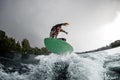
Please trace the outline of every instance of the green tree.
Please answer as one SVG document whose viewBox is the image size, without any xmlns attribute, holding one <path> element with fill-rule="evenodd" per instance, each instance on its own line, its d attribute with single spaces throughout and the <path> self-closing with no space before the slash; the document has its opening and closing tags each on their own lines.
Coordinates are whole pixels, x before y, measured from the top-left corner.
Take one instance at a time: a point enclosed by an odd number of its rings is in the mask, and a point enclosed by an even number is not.
<svg viewBox="0 0 120 80">
<path fill-rule="evenodd" d="M 120 40 L 117 40 L 115 41 L 110 44 L 111 48 L 114 48 L 120 46 Z"/>
<path fill-rule="evenodd" d="M 0 52 L 7 52 L 8 50 L 6 48 L 6 38 L 8 37 L 5 36 L 5 32 L 1 30 L 0 31 Z"/>
<path fill-rule="evenodd" d="M 5 36 L 5 32 L 1 30 L 0 31 L 0 40 L 2 40 Z"/>
<path fill-rule="evenodd" d="M 31 48 L 28 40 L 27 39 L 23 39 L 22 43 L 21 41 L 22 47 L 23 52 L 28 52 Z"/>
<path fill-rule="evenodd" d="M 47 48 L 43 47 L 41 49 L 41 54 L 47 55 L 50 54 L 50 53 Z"/>
<path fill-rule="evenodd" d="M 21 46 L 19 41 L 17 41 L 16 45 L 16 49 L 17 51 L 21 51 Z"/>
<path fill-rule="evenodd" d="M 16 43 L 15 39 L 11 38 L 8 38 L 6 44 L 7 42 L 8 48 L 10 51 L 15 51 L 16 49 Z"/>
<path fill-rule="evenodd" d="M 40 54 L 41 52 L 41 50 L 37 47 L 33 48 L 32 49 L 32 53 L 36 55 Z"/>
<path fill-rule="evenodd" d="M 5 32 L 0 30 L 0 52 L 4 52 L 4 53 L 12 51 L 14 51 L 16 47 L 16 43 L 15 39 L 11 38 L 10 38 L 7 36 L 6 36 Z"/>
</svg>

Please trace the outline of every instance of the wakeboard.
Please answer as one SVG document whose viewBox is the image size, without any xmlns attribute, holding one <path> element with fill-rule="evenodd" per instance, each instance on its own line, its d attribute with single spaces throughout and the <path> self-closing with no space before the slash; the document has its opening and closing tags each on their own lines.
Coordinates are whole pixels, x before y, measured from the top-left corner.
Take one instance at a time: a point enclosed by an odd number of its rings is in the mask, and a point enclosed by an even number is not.
<svg viewBox="0 0 120 80">
<path fill-rule="evenodd" d="M 44 41 L 45 47 L 51 52 L 55 54 L 64 54 L 73 52 L 73 48 L 70 44 L 66 42 L 66 40 L 61 39 L 57 38 L 59 39 L 55 38 L 45 38 Z"/>
</svg>

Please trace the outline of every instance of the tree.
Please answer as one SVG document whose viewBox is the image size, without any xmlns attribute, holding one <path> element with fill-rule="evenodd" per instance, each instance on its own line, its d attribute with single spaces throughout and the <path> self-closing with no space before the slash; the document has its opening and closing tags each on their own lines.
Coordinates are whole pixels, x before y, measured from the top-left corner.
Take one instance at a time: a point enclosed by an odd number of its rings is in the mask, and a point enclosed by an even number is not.
<svg viewBox="0 0 120 80">
<path fill-rule="evenodd" d="M 5 36 L 5 32 L 1 30 L 0 31 L 0 52 L 7 52 L 8 51 L 6 47 L 6 38 L 8 37 Z"/>
<path fill-rule="evenodd" d="M 36 55 L 41 54 L 41 50 L 37 47 L 33 48 L 32 47 L 31 52 Z"/>
<path fill-rule="evenodd" d="M 2 40 L 5 36 L 5 32 L 1 30 L 0 31 L 0 40 Z"/>
<path fill-rule="evenodd" d="M 17 51 L 21 51 L 21 46 L 19 41 L 17 41 L 16 45 L 16 49 Z"/>
<path fill-rule="evenodd" d="M 43 47 L 41 49 L 41 54 L 47 55 L 50 54 L 50 53 L 47 48 Z"/>
<path fill-rule="evenodd" d="M 11 38 L 8 38 L 6 44 L 7 42 L 8 49 L 11 51 L 15 51 L 16 49 L 16 43 L 15 39 Z"/>
<path fill-rule="evenodd" d="M 27 39 L 23 39 L 22 43 L 21 41 L 22 45 L 22 48 L 23 52 L 28 52 L 31 48 L 28 40 Z"/>
<path fill-rule="evenodd" d="M 110 44 L 111 48 L 114 48 L 120 46 L 120 40 L 117 40 L 115 41 Z"/>
</svg>

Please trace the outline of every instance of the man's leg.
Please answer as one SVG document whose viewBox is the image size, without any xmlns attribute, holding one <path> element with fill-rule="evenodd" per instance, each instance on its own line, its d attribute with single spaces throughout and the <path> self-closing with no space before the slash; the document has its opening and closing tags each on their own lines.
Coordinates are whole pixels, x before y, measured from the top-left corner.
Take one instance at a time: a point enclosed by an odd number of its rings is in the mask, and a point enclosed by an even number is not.
<svg viewBox="0 0 120 80">
<path fill-rule="evenodd" d="M 54 37 L 54 38 L 58 38 L 57 37 L 58 34 L 55 34 Z"/>
<path fill-rule="evenodd" d="M 50 32 L 50 37 L 53 38 L 54 38 L 53 31 Z"/>
</svg>

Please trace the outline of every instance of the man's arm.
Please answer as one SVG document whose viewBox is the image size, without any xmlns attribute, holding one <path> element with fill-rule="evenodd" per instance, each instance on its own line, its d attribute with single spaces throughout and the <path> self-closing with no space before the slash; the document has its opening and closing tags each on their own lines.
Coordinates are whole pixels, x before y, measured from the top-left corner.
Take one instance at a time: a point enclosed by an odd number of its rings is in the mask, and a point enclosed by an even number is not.
<svg viewBox="0 0 120 80">
<path fill-rule="evenodd" d="M 67 32 L 62 29 L 60 31 L 65 33 L 68 34 L 68 32 Z"/>
</svg>

